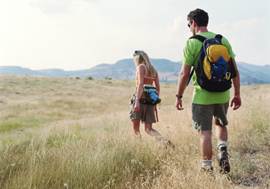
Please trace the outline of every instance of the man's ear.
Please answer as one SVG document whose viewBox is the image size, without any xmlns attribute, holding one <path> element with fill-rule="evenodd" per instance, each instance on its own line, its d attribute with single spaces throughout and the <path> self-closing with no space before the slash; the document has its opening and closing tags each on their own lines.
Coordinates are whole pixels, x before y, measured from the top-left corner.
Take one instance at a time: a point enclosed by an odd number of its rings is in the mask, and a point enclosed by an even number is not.
<svg viewBox="0 0 270 189">
<path fill-rule="evenodd" d="M 192 23 L 195 28 L 197 25 L 196 21 L 194 19 Z"/>
</svg>

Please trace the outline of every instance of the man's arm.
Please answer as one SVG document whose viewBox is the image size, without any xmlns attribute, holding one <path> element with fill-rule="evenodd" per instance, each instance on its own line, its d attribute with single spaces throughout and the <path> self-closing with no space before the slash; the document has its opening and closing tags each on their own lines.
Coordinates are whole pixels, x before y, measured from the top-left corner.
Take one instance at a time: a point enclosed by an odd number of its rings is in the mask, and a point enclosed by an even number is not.
<svg viewBox="0 0 270 189">
<path fill-rule="evenodd" d="M 237 76 L 236 77 L 232 79 L 234 90 L 234 95 L 231 101 L 231 107 L 234 106 L 233 109 L 233 110 L 237 110 L 241 105 L 240 89 L 240 77 L 235 60 L 236 59 L 232 59 L 233 61 L 233 62 Z"/>
<path fill-rule="evenodd" d="M 177 95 L 179 96 L 183 96 L 184 91 L 187 85 L 187 83 L 189 80 L 190 74 L 189 76 L 190 72 L 191 66 L 186 66 L 188 65 L 183 64 L 180 72 L 178 82 Z M 175 105 L 178 110 L 182 110 L 185 108 L 182 108 L 182 99 L 176 97 Z"/>
</svg>

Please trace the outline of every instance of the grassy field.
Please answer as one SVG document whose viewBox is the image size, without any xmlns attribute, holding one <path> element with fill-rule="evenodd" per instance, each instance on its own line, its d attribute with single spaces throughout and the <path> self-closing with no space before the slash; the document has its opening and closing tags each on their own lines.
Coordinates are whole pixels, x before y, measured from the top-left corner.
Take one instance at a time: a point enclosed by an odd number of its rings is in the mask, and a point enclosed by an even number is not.
<svg viewBox="0 0 270 189">
<path fill-rule="evenodd" d="M 183 102 L 185 110 L 177 111 L 174 104 L 176 89 L 176 84 L 161 84 L 161 94 L 162 104 L 158 106 L 159 116 L 159 122 L 153 126 L 166 138 L 170 139 L 176 148 L 166 148 L 153 137 L 146 134 L 142 125 L 141 130 L 142 136 L 141 140 L 135 139 L 129 117 L 129 102 L 134 89 L 135 82 L 124 80 L 70 78 L 70 77 L 55 78 L 26 76 L 2 76 L 0 78 L 0 104 L 1 108 L 0 133 L 0 188 L 134 188 L 247 188 L 270 188 L 270 175 L 270 85 L 242 86 L 241 91 L 243 106 L 235 112 L 230 108 L 228 114 L 229 123 L 228 127 L 229 137 L 228 143 L 231 167 L 231 173 L 227 175 L 219 174 L 215 147 L 213 159 L 214 176 L 199 172 L 201 165 L 198 146 L 198 135 L 191 125 L 191 110 L 192 86 L 188 86 L 184 96 Z M 214 136 L 211 144 L 216 145 L 216 140 Z"/>
</svg>

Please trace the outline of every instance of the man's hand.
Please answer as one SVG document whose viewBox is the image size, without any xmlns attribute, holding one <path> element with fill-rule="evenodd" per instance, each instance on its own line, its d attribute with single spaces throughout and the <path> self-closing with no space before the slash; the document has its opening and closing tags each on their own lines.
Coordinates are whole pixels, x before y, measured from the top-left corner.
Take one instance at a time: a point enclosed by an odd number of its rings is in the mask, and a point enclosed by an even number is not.
<svg viewBox="0 0 270 189">
<path fill-rule="evenodd" d="M 176 98 L 175 105 L 175 106 L 177 109 L 178 110 L 182 110 L 185 108 L 182 108 L 182 99 L 180 98 Z"/>
<path fill-rule="evenodd" d="M 140 110 L 140 105 L 139 100 L 136 100 L 135 104 L 134 109 L 135 112 L 139 112 Z"/>
<path fill-rule="evenodd" d="M 231 101 L 231 107 L 234 106 L 233 109 L 233 110 L 237 110 L 241 105 L 241 100 L 240 96 L 234 96 L 232 100 Z"/>
</svg>

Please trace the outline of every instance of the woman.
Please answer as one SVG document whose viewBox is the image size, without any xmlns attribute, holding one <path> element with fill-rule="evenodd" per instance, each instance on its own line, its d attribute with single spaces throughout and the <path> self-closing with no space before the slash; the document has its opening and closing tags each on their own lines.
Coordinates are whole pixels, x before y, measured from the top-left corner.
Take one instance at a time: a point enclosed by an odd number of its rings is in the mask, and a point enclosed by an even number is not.
<svg viewBox="0 0 270 189">
<path fill-rule="evenodd" d="M 130 117 L 132 121 L 133 125 L 134 132 L 136 136 L 140 137 L 140 119 L 145 126 L 145 130 L 149 135 L 154 136 L 160 141 L 163 141 L 170 144 L 170 140 L 164 139 L 160 133 L 154 129 L 152 127 L 152 123 L 156 123 L 155 113 L 156 109 L 155 105 L 142 104 L 139 100 L 141 97 L 143 93 L 143 86 L 144 84 L 148 84 L 153 85 L 155 82 L 155 86 L 159 96 L 160 94 L 160 88 L 158 74 L 154 67 L 152 65 L 148 56 L 145 52 L 141 51 L 134 51 L 136 52 L 132 55 L 134 56 L 134 61 L 137 69 L 136 76 L 136 86 L 135 93 L 133 96 L 131 107 Z"/>
</svg>

